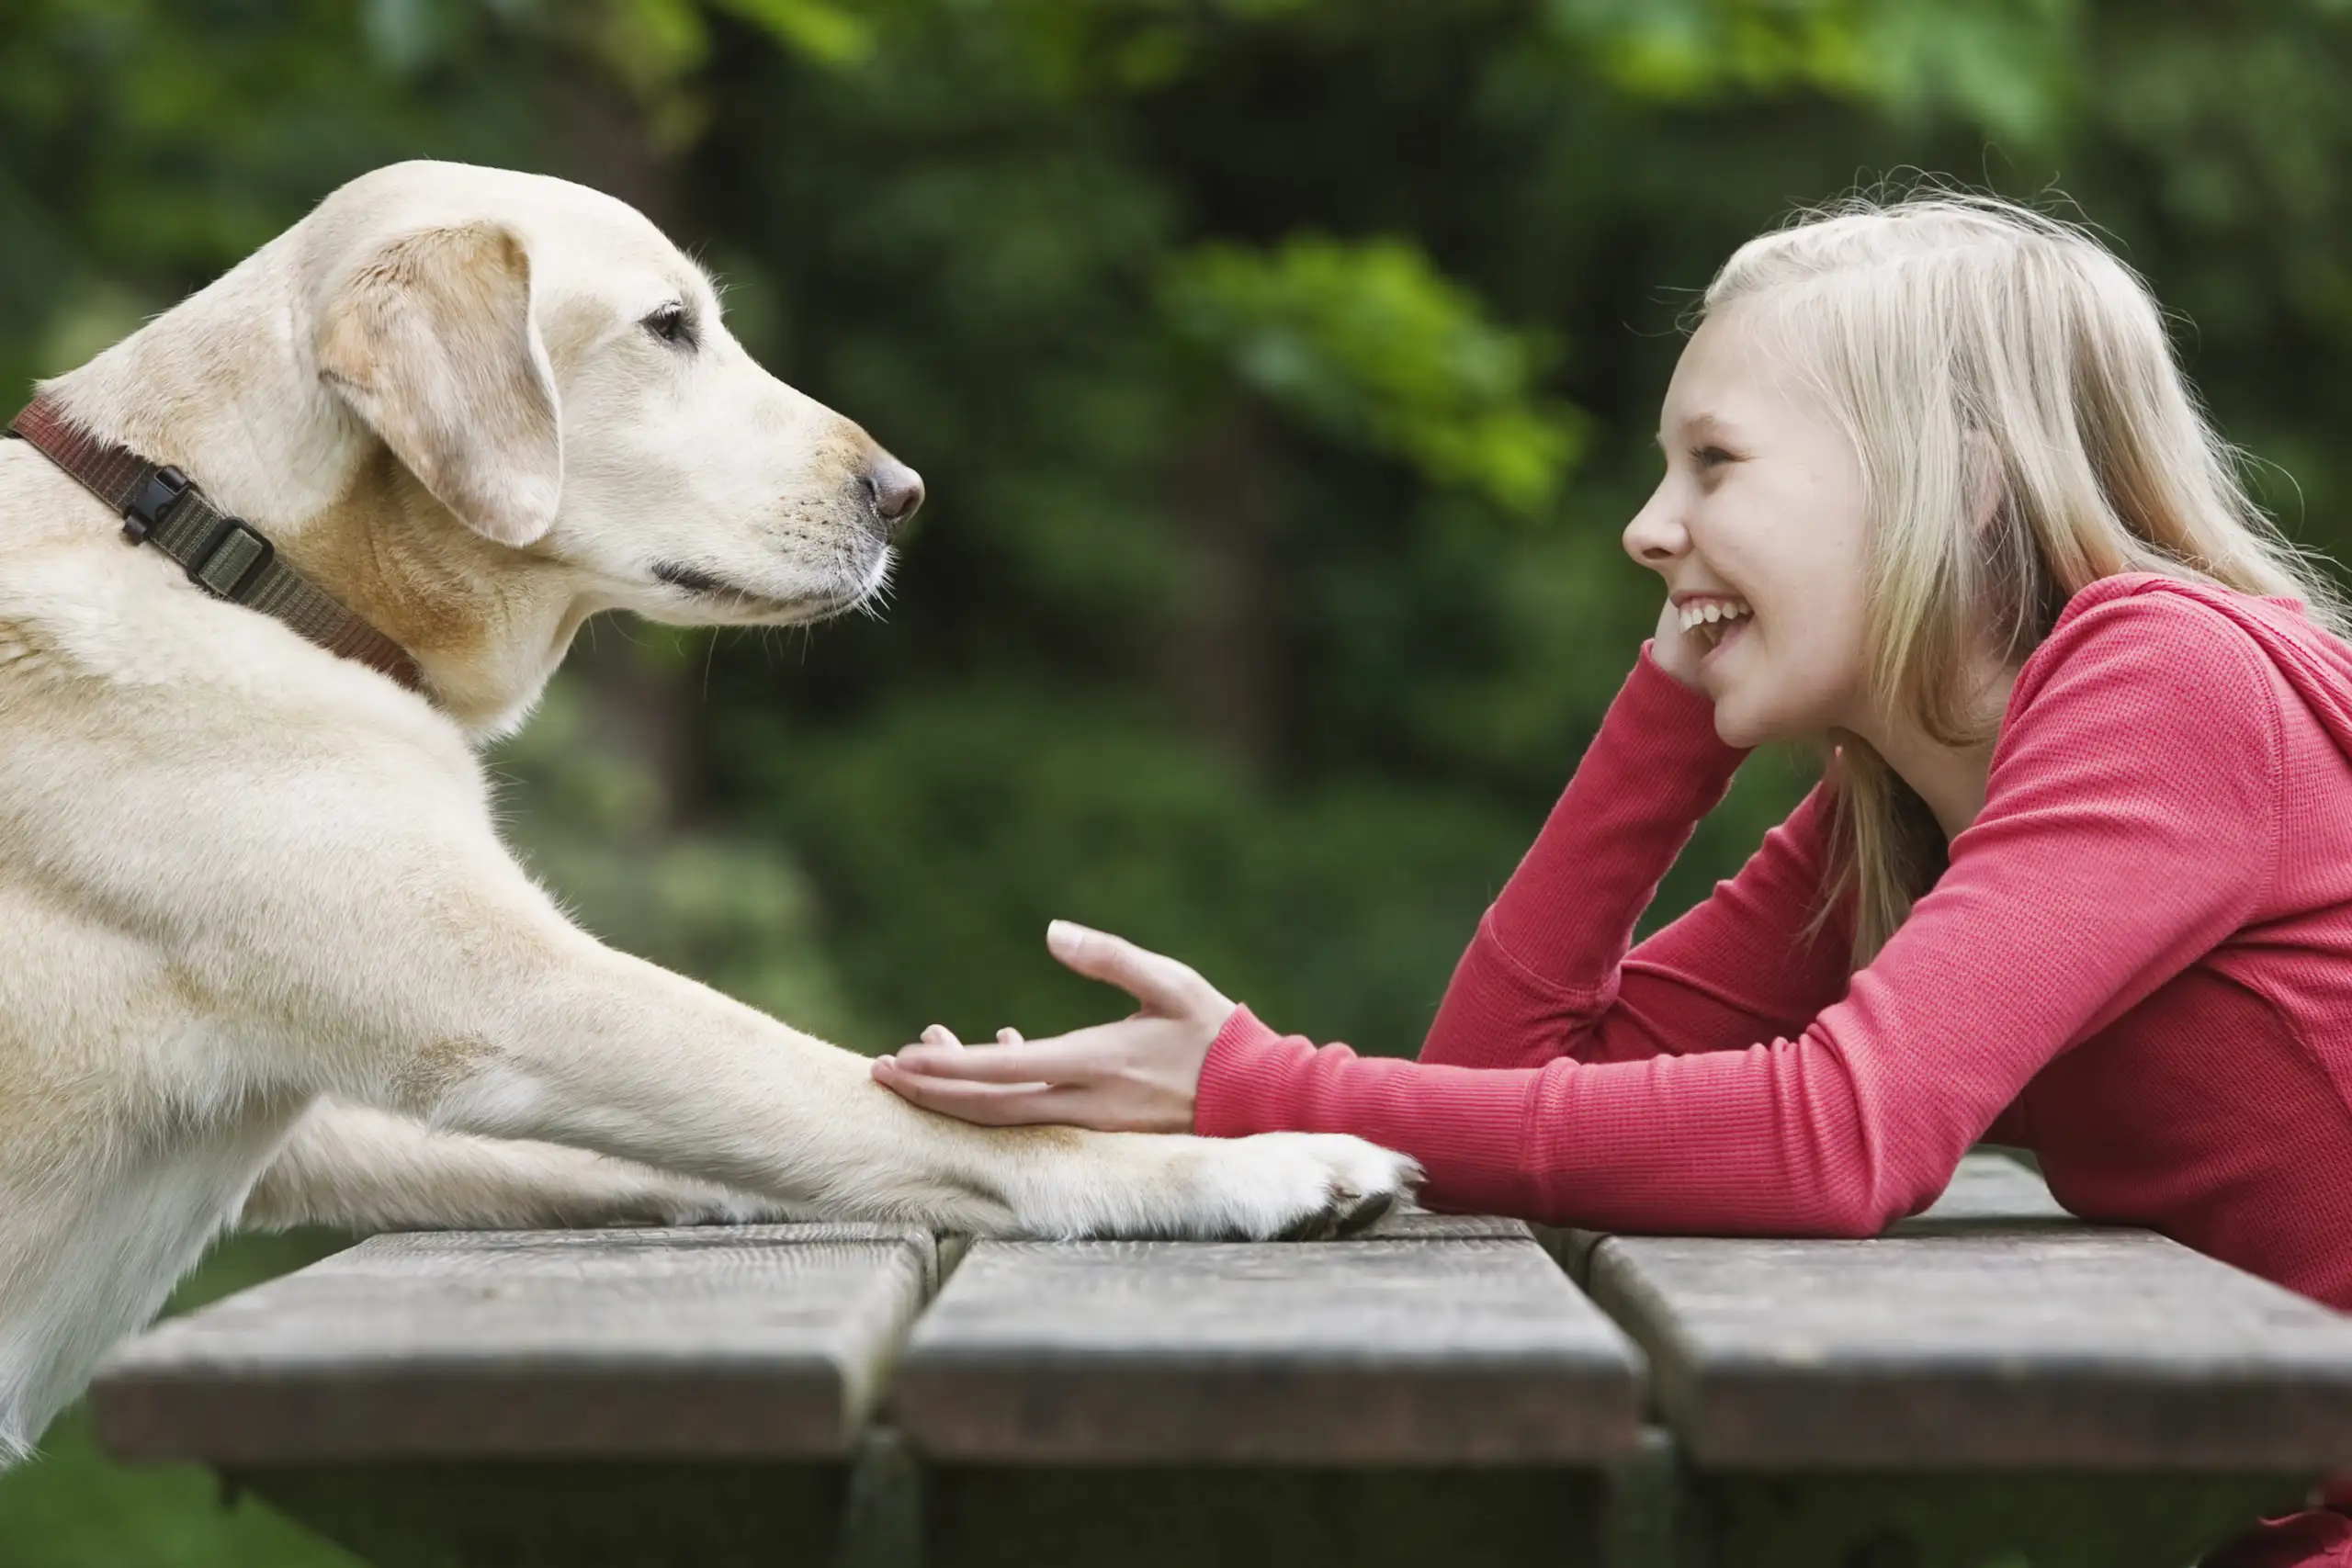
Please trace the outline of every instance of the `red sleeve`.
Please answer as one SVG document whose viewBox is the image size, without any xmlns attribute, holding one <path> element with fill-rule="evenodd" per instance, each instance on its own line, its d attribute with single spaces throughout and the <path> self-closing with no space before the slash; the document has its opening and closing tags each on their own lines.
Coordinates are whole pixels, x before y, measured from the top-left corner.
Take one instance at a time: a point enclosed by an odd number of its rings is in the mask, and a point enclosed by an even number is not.
<svg viewBox="0 0 2352 1568">
<path fill-rule="evenodd" d="M 1487 1068 L 1534 1066 L 1559 1057 L 1611 1062 L 1737 1046 L 1800 1027 L 1843 991 L 1848 932 L 1835 919 L 1815 939 L 1804 936 L 1821 885 L 1827 822 L 1825 799 L 1817 790 L 1766 841 L 1736 879 L 1628 955 L 1632 930 L 1700 819 L 1720 801 L 1743 755 L 1716 738 L 1709 699 L 1680 685 L 1653 662 L 1646 646 L 1566 792 L 1463 954 L 1420 1054 L 1422 1063 Z"/>
<path fill-rule="evenodd" d="M 1933 1201 L 1966 1150 L 2041 1066 L 2067 1045 L 2102 1028 L 2239 928 L 2263 905 L 2275 873 L 2281 828 L 2282 731 L 2273 672 L 2249 639 L 2201 605 L 2154 594 L 2110 601 L 2068 621 L 2031 660 L 2012 697 L 1980 816 L 1953 843 L 1949 869 L 1870 967 L 1800 1034 L 1733 1050 L 1493 1071 L 1372 1058 L 1277 1036 L 1239 1009 L 1214 1045 L 1201 1082 L 1195 1126 L 1220 1136 L 1283 1128 L 1351 1133 L 1417 1156 L 1430 1175 L 1430 1201 L 1623 1230 L 1860 1236 Z"/>
</svg>

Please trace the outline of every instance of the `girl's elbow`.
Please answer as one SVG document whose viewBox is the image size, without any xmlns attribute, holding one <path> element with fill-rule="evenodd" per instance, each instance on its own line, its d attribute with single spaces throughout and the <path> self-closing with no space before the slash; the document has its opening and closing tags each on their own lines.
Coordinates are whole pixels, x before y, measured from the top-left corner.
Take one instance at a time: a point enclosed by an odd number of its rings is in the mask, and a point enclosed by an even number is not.
<svg viewBox="0 0 2352 1568">
<path fill-rule="evenodd" d="M 1804 1235 L 1820 1239 L 1870 1240 L 1883 1234 L 1890 1225 L 1916 1212 L 1919 1205 L 1905 1183 L 1876 1178 L 1826 1184 L 1807 1205 L 1801 1221 Z"/>
</svg>

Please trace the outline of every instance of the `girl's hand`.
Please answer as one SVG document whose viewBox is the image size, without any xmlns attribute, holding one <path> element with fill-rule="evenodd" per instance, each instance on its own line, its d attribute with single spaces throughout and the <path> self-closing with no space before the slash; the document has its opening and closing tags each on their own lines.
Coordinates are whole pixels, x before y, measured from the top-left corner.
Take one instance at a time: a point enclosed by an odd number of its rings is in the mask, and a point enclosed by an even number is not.
<svg viewBox="0 0 2352 1568">
<path fill-rule="evenodd" d="M 1669 597 L 1663 608 L 1651 648 L 1652 660 L 1679 682 L 1694 691 L 1702 690 L 1696 665 L 1706 649 L 1699 638 L 1682 630 L 1679 611 Z"/>
<path fill-rule="evenodd" d="M 1080 974 L 1117 986 L 1136 998 L 1140 1010 L 1125 1020 L 1032 1042 L 1009 1028 L 999 1032 L 997 1043 L 966 1046 L 943 1026 L 929 1027 L 919 1043 L 874 1061 L 873 1078 L 918 1106 L 983 1124 L 1067 1123 L 1110 1131 L 1190 1133 L 1199 1079 L 1209 1049 L 1236 1005 L 1189 967 L 1103 932 L 1057 920 L 1048 927 L 1047 946 L 1056 958 Z"/>
</svg>

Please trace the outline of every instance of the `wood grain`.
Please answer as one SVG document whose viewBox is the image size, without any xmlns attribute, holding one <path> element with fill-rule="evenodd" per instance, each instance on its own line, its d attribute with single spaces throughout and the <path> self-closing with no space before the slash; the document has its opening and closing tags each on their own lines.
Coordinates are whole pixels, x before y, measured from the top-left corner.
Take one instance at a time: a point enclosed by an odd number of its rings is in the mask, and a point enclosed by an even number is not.
<svg viewBox="0 0 2352 1568">
<path fill-rule="evenodd" d="M 1951 1183 L 1929 1207 L 1917 1215 L 1896 1223 L 1888 1235 L 1932 1235 L 1948 1228 L 1973 1228 L 1990 1223 L 2030 1227 L 2081 1227 L 2086 1224 L 2060 1205 L 2038 1173 L 2013 1158 L 1983 1150 L 1964 1156 Z"/>
<path fill-rule="evenodd" d="M 1390 1212 L 1351 1240 L 1526 1240 L 1533 1238 L 1535 1229 L 1523 1220 L 1493 1215 L 1440 1213 L 1419 1210 Z"/>
<path fill-rule="evenodd" d="M 1658 1411 L 1701 1466 L 1770 1471 L 2030 1468 L 2314 1472 L 2352 1460 L 2352 1320 L 2150 1233 L 1998 1215 L 1987 1219 L 1941 1218 L 1911 1233 L 1861 1242 L 1610 1237 L 1592 1254 L 1592 1292 L 1648 1349 Z"/>
<path fill-rule="evenodd" d="M 1996 1220 L 2038 1227 L 2081 1225 L 2051 1194 L 2038 1173 L 2005 1155 L 1978 1150 L 1964 1156 L 1951 1183 L 1929 1208 L 1891 1228 L 1890 1235 L 1932 1234 L 1956 1224 L 1966 1226 Z M 1577 1227 L 1536 1226 L 1532 1233 L 1579 1285 L 1589 1289 L 1592 1255 L 1610 1233 Z"/>
<path fill-rule="evenodd" d="M 977 1243 L 911 1337 L 890 1405 L 893 1419 L 929 1457 L 995 1463 L 1494 1464 L 1594 1461 L 1630 1450 L 1636 1438 L 1639 1375 L 1634 1350 L 1530 1239 L 1470 1234 L 1495 1222 L 1454 1221 L 1452 1239 L 1379 1238 L 1324 1244 Z"/>
<path fill-rule="evenodd" d="M 876 1399 L 897 1346 L 936 1273 L 936 1250 L 927 1231 L 873 1225 L 778 1225 L 670 1230 L 419 1234 L 379 1236 L 303 1270 L 163 1325 L 117 1353 L 92 1390 L 100 1439 L 117 1455 L 253 1464 L 435 1457 L 794 1458 L 845 1454 Z"/>
</svg>

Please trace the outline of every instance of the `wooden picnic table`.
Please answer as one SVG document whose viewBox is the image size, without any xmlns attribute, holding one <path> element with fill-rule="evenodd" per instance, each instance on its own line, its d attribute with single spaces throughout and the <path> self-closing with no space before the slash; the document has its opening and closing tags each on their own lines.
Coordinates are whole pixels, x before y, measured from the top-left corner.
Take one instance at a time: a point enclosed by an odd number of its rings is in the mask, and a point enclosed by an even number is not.
<svg viewBox="0 0 2352 1568">
<path fill-rule="evenodd" d="M 2202 1548 L 2352 1460 L 2352 1321 L 2146 1233 L 2079 1224 L 2017 1163 L 1977 1155 L 1935 1209 L 1868 1243 L 1602 1236 L 1481 1217 L 1396 1216 L 1359 1239 L 1306 1244 L 974 1243 L 875 1224 L 383 1236 L 150 1332 L 115 1356 L 93 1390 L 100 1439 L 123 1458 L 195 1460 L 386 1568 L 478 1564 L 917 1564 L 1605 1563 L 1616 1568 L 2005 1568 L 2187 1566 Z"/>
<path fill-rule="evenodd" d="M 1951 1565 L 2185 1564 L 2256 1516 L 2293 1507 L 2315 1478 L 2352 1458 L 2352 1371 L 2343 1359 L 2352 1319 L 2145 1231 L 2075 1222 L 2023 1165 L 1972 1156 L 1938 1205 L 1869 1242 L 1577 1235 L 1586 1288 L 1648 1351 L 1654 1411 L 1674 1438 L 1676 1530 L 1722 1565 L 1824 1563 Z"/>
</svg>

